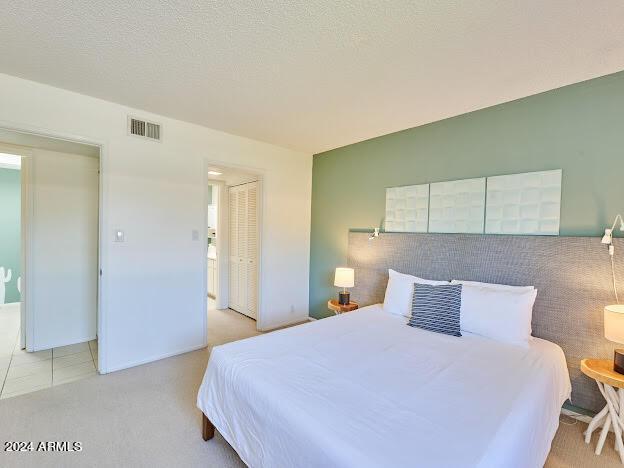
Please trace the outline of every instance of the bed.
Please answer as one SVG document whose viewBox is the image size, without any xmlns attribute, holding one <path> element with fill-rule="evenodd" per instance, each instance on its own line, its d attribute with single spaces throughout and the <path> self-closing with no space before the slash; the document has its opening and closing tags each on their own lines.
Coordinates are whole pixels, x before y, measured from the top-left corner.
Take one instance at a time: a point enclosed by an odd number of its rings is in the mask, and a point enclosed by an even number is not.
<svg viewBox="0 0 624 468">
<path fill-rule="evenodd" d="M 212 437 L 213 425 L 236 451 L 244 462 L 250 467 L 398 467 L 411 466 L 444 467 L 473 466 L 542 467 L 558 425 L 561 405 L 570 396 L 571 386 L 564 354 L 559 346 L 538 338 L 531 339 L 528 348 L 517 347 L 467 333 L 458 338 L 406 326 L 406 318 L 386 313 L 379 304 L 360 310 L 216 347 L 212 351 L 206 372 L 198 394 L 197 404 L 204 415 L 204 438 Z"/>
</svg>

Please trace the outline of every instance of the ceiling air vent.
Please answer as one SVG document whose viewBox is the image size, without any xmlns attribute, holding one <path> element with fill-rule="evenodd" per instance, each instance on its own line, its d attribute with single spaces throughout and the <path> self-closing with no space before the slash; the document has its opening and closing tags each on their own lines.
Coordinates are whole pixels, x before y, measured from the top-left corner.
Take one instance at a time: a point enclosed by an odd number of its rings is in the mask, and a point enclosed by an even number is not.
<svg viewBox="0 0 624 468">
<path fill-rule="evenodd" d="M 128 132 L 129 134 L 153 140 L 160 141 L 161 139 L 161 125 L 132 117 L 128 117 Z"/>
</svg>

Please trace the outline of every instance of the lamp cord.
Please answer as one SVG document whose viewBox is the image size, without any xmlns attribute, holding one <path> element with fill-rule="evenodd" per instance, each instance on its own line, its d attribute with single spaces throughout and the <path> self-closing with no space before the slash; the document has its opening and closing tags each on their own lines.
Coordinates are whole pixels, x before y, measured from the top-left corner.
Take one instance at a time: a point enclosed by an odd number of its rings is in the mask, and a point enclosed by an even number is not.
<svg viewBox="0 0 624 468">
<path fill-rule="evenodd" d="M 614 293 L 615 293 L 616 303 L 619 304 L 619 299 L 617 289 L 615 273 L 614 257 L 615 256 L 611 255 L 611 261 L 612 277 Z"/>
</svg>

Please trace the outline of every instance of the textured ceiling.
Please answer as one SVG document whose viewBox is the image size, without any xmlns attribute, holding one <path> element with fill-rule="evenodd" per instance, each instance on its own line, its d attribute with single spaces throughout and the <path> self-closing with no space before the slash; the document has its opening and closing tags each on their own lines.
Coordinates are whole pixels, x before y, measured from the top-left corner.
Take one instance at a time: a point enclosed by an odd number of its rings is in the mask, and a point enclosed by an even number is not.
<svg viewBox="0 0 624 468">
<path fill-rule="evenodd" d="M 624 69 L 624 4 L 623 0 L 586 0 L 354 1 L 299 0 L 207 2 L 198 0 L 77 2 L 69 0 L 3 2 L 0 18 L 0 72 L 10 74 L 302 151 L 315 153 Z"/>
</svg>

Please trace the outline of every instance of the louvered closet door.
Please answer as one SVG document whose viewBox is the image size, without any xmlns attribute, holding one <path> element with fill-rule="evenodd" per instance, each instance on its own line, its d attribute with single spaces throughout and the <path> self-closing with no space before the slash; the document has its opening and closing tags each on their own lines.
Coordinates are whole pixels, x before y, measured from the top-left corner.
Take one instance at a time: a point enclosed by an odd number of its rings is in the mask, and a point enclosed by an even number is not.
<svg viewBox="0 0 624 468">
<path fill-rule="evenodd" d="M 247 189 L 246 185 L 242 185 L 238 194 L 237 205 L 238 250 L 238 259 L 239 263 L 238 272 L 238 298 L 239 298 L 237 311 L 247 314 L 247 270 L 245 266 L 247 258 L 247 246 L 248 242 L 247 235 L 247 219 L 248 215 L 247 206 Z"/>
<path fill-rule="evenodd" d="M 247 315 L 253 318 L 257 318 L 257 276 L 258 238 L 258 184 L 256 182 L 248 184 L 247 193 L 247 255 L 246 264 L 247 280 L 246 285 L 247 311 Z"/>
<path fill-rule="evenodd" d="M 230 308 L 238 311 L 255 319 L 257 315 L 258 232 L 258 184 L 255 182 L 230 188 L 230 286 Z"/>
<path fill-rule="evenodd" d="M 239 271 L 238 228 L 238 197 L 240 192 L 236 186 L 229 189 L 229 307 L 237 311 L 240 307 L 238 294 L 239 288 Z"/>
</svg>

